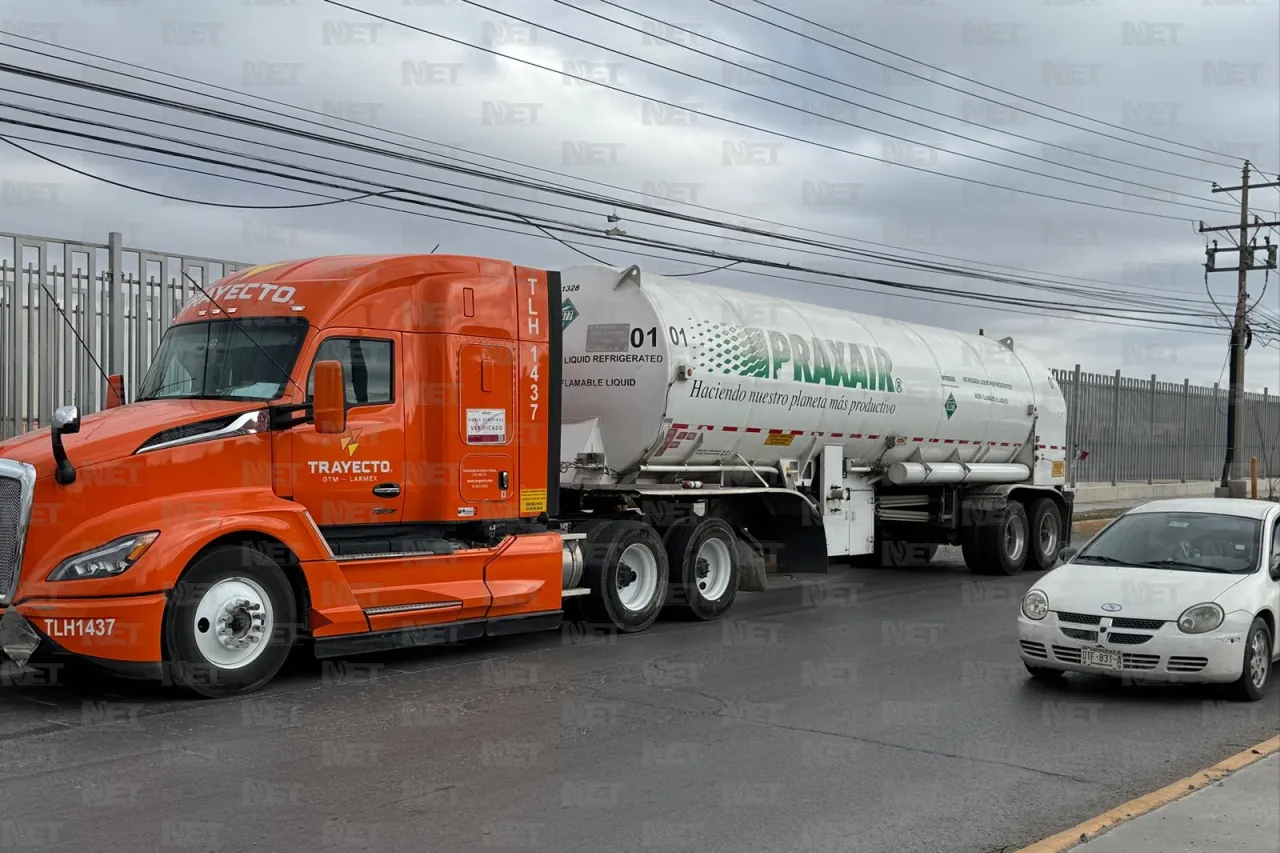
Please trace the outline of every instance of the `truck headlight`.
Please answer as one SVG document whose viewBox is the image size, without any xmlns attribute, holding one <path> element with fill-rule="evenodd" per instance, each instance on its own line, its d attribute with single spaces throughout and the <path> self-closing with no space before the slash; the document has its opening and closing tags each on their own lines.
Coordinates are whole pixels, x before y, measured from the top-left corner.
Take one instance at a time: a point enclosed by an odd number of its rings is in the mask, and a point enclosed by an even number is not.
<svg viewBox="0 0 1280 853">
<path fill-rule="evenodd" d="M 1179 618 L 1177 625 L 1183 633 L 1194 634 L 1204 633 L 1218 628 L 1224 620 L 1225 616 L 1223 609 L 1219 605 L 1212 603 L 1204 603 L 1189 607 Z"/>
<path fill-rule="evenodd" d="M 1024 597 L 1022 603 L 1022 612 L 1029 619 L 1037 621 L 1044 619 L 1048 612 L 1048 603 L 1047 596 L 1042 592 L 1036 589 L 1031 589 Z"/>
<path fill-rule="evenodd" d="M 48 581 L 60 581 L 78 579 L 93 579 L 116 576 L 122 573 L 135 564 L 159 536 L 158 530 L 122 537 L 98 548 L 75 555 L 61 562 L 48 576 Z"/>
</svg>

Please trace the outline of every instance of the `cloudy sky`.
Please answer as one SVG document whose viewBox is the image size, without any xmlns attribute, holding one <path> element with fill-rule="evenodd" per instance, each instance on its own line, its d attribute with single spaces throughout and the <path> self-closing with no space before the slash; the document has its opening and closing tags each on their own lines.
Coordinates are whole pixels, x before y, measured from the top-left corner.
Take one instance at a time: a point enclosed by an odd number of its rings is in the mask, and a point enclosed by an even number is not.
<svg viewBox="0 0 1280 853">
<path fill-rule="evenodd" d="M 567 223 L 600 236 L 566 238 L 608 263 L 682 274 L 723 264 L 670 249 L 610 244 L 611 226 L 633 237 L 999 299 L 982 303 L 963 298 L 742 266 L 704 276 L 707 281 L 848 309 L 1013 338 L 1056 367 L 1226 385 L 1226 333 L 1205 289 L 1203 221 L 1211 226 L 1238 222 L 1238 194 L 1211 193 L 1211 185 L 1237 186 L 1243 158 L 1280 180 L 1280 11 L 1275 0 L 884 0 L 855 4 L 816 0 L 653 0 L 642 5 L 593 0 L 464 0 L 342 0 L 364 13 L 317 0 L 0 0 L 0 25 L 5 31 L 235 90 L 161 86 L 85 67 L 96 60 L 21 38 L 0 37 L 0 63 L 228 112 L 374 148 L 361 151 L 5 72 L 0 131 L 34 152 L 100 178 L 173 196 L 244 206 L 308 204 L 325 199 L 279 189 L 282 185 L 342 199 L 395 187 Z M 7 145 L 0 147 L 0 231 L 95 242 L 118 229 L 129 247 L 250 262 L 332 253 L 433 250 L 498 256 L 550 269 L 584 261 L 582 254 L 521 223 L 496 223 L 394 200 L 289 210 L 245 210 L 163 200 L 79 175 Z M 413 161 L 423 157 L 671 211 L 825 244 L 804 246 L 461 175 Z M 1248 357 L 1248 386 L 1280 389 L 1280 340 L 1259 332 Z M 1258 326 L 1280 327 L 1280 282 L 1257 271 L 1250 278 Z M 1017 285 L 879 263 L 886 256 L 1019 279 Z M 1208 281 L 1218 305 L 1233 310 L 1236 275 L 1216 272 Z M 1280 190 L 1255 190 L 1252 209 L 1266 220 L 1280 219 Z M 104 139 L 211 158 L 213 164 L 114 145 Z M 1068 316 L 1044 304 L 1084 305 L 1097 316 Z M 254 185 L 190 173 L 193 168 L 262 182 Z M 215 147 L 213 152 L 154 138 L 156 134 Z M 47 143 L 138 157 L 137 163 Z M 333 183 L 337 189 L 289 181 L 284 174 Z M 1143 326 L 1114 325 L 1117 316 L 1142 317 Z M 566 78 L 565 69 L 617 90 Z M 1235 232 L 1207 235 L 1228 247 Z M 247 99 L 263 97 L 315 113 Z"/>
</svg>

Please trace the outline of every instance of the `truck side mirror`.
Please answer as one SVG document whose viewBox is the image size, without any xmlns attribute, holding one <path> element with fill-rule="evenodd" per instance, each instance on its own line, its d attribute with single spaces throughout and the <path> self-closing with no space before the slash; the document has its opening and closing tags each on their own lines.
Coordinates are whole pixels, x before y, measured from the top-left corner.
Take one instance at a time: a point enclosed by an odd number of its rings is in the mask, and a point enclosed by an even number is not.
<svg viewBox="0 0 1280 853">
<path fill-rule="evenodd" d="M 316 363 L 314 371 L 313 418 L 317 432 L 321 434 L 342 434 L 346 429 L 345 385 L 341 362 L 331 360 Z"/>
<path fill-rule="evenodd" d="M 73 435 L 79 432 L 81 424 L 78 407 L 71 405 L 57 408 L 52 416 L 51 437 L 53 453 L 56 465 L 55 472 L 55 481 L 61 485 L 69 485 L 75 482 L 77 473 L 66 454 L 62 439 L 62 435 Z"/>
<path fill-rule="evenodd" d="M 120 374 L 113 374 L 108 377 L 105 400 L 103 410 L 116 408 L 125 405 L 124 384 L 124 377 Z"/>
</svg>

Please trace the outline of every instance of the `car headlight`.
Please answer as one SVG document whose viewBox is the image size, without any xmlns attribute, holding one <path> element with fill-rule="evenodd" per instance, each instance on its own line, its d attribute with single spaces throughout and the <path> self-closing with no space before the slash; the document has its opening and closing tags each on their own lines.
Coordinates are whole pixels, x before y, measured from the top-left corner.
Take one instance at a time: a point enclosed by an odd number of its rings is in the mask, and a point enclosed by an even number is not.
<svg viewBox="0 0 1280 853">
<path fill-rule="evenodd" d="M 1212 603 L 1204 603 L 1189 607 L 1179 618 L 1177 625 L 1183 633 L 1194 634 L 1204 633 L 1215 629 L 1221 625 L 1225 617 L 1224 611 L 1219 605 Z"/>
<path fill-rule="evenodd" d="M 1031 589 L 1024 597 L 1022 601 L 1022 612 L 1027 618 L 1038 621 L 1044 619 L 1048 612 L 1048 603 L 1047 596 L 1042 592 L 1036 589 Z"/>
<path fill-rule="evenodd" d="M 79 579 L 94 579 L 117 576 L 135 564 L 159 536 L 158 530 L 122 537 L 98 548 L 75 555 L 61 562 L 48 576 L 48 581 L 59 581 Z"/>
</svg>

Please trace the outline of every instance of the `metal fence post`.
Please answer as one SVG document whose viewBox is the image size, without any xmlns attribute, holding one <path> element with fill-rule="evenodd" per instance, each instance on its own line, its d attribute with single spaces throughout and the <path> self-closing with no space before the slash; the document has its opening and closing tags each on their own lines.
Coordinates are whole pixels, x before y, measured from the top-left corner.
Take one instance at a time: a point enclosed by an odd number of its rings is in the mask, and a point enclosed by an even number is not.
<svg viewBox="0 0 1280 853">
<path fill-rule="evenodd" d="M 1152 374 L 1150 380 L 1150 417 L 1149 422 L 1150 426 L 1148 448 L 1148 485 L 1153 484 L 1156 464 L 1157 452 L 1155 439 L 1156 431 L 1157 387 L 1157 374 Z"/>
<path fill-rule="evenodd" d="M 1111 480 L 1111 486 L 1117 486 L 1121 455 L 1120 448 L 1121 444 L 1120 437 L 1120 417 L 1121 371 L 1117 369 L 1114 375 L 1114 387 L 1112 429 Z"/>
<path fill-rule="evenodd" d="M 111 374 L 124 374 L 124 352 L 123 267 L 122 236 L 121 232 L 110 232 L 108 243 L 108 269 L 105 278 L 109 289 L 103 306 L 104 314 L 107 318 L 106 328 L 109 344 L 109 358 L 107 372 Z"/>
<path fill-rule="evenodd" d="M 1072 387 L 1072 408 L 1070 425 L 1071 433 L 1068 456 L 1069 481 L 1072 489 L 1076 488 L 1077 482 L 1077 460 L 1079 440 L 1079 426 L 1081 414 L 1082 399 L 1081 382 L 1081 369 L 1080 364 L 1076 363 L 1073 370 Z"/>
<path fill-rule="evenodd" d="M 1183 395 L 1183 446 L 1181 470 L 1181 483 L 1187 483 L 1189 447 L 1190 432 L 1189 415 L 1189 378 L 1184 378 Z"/>
</svg>

